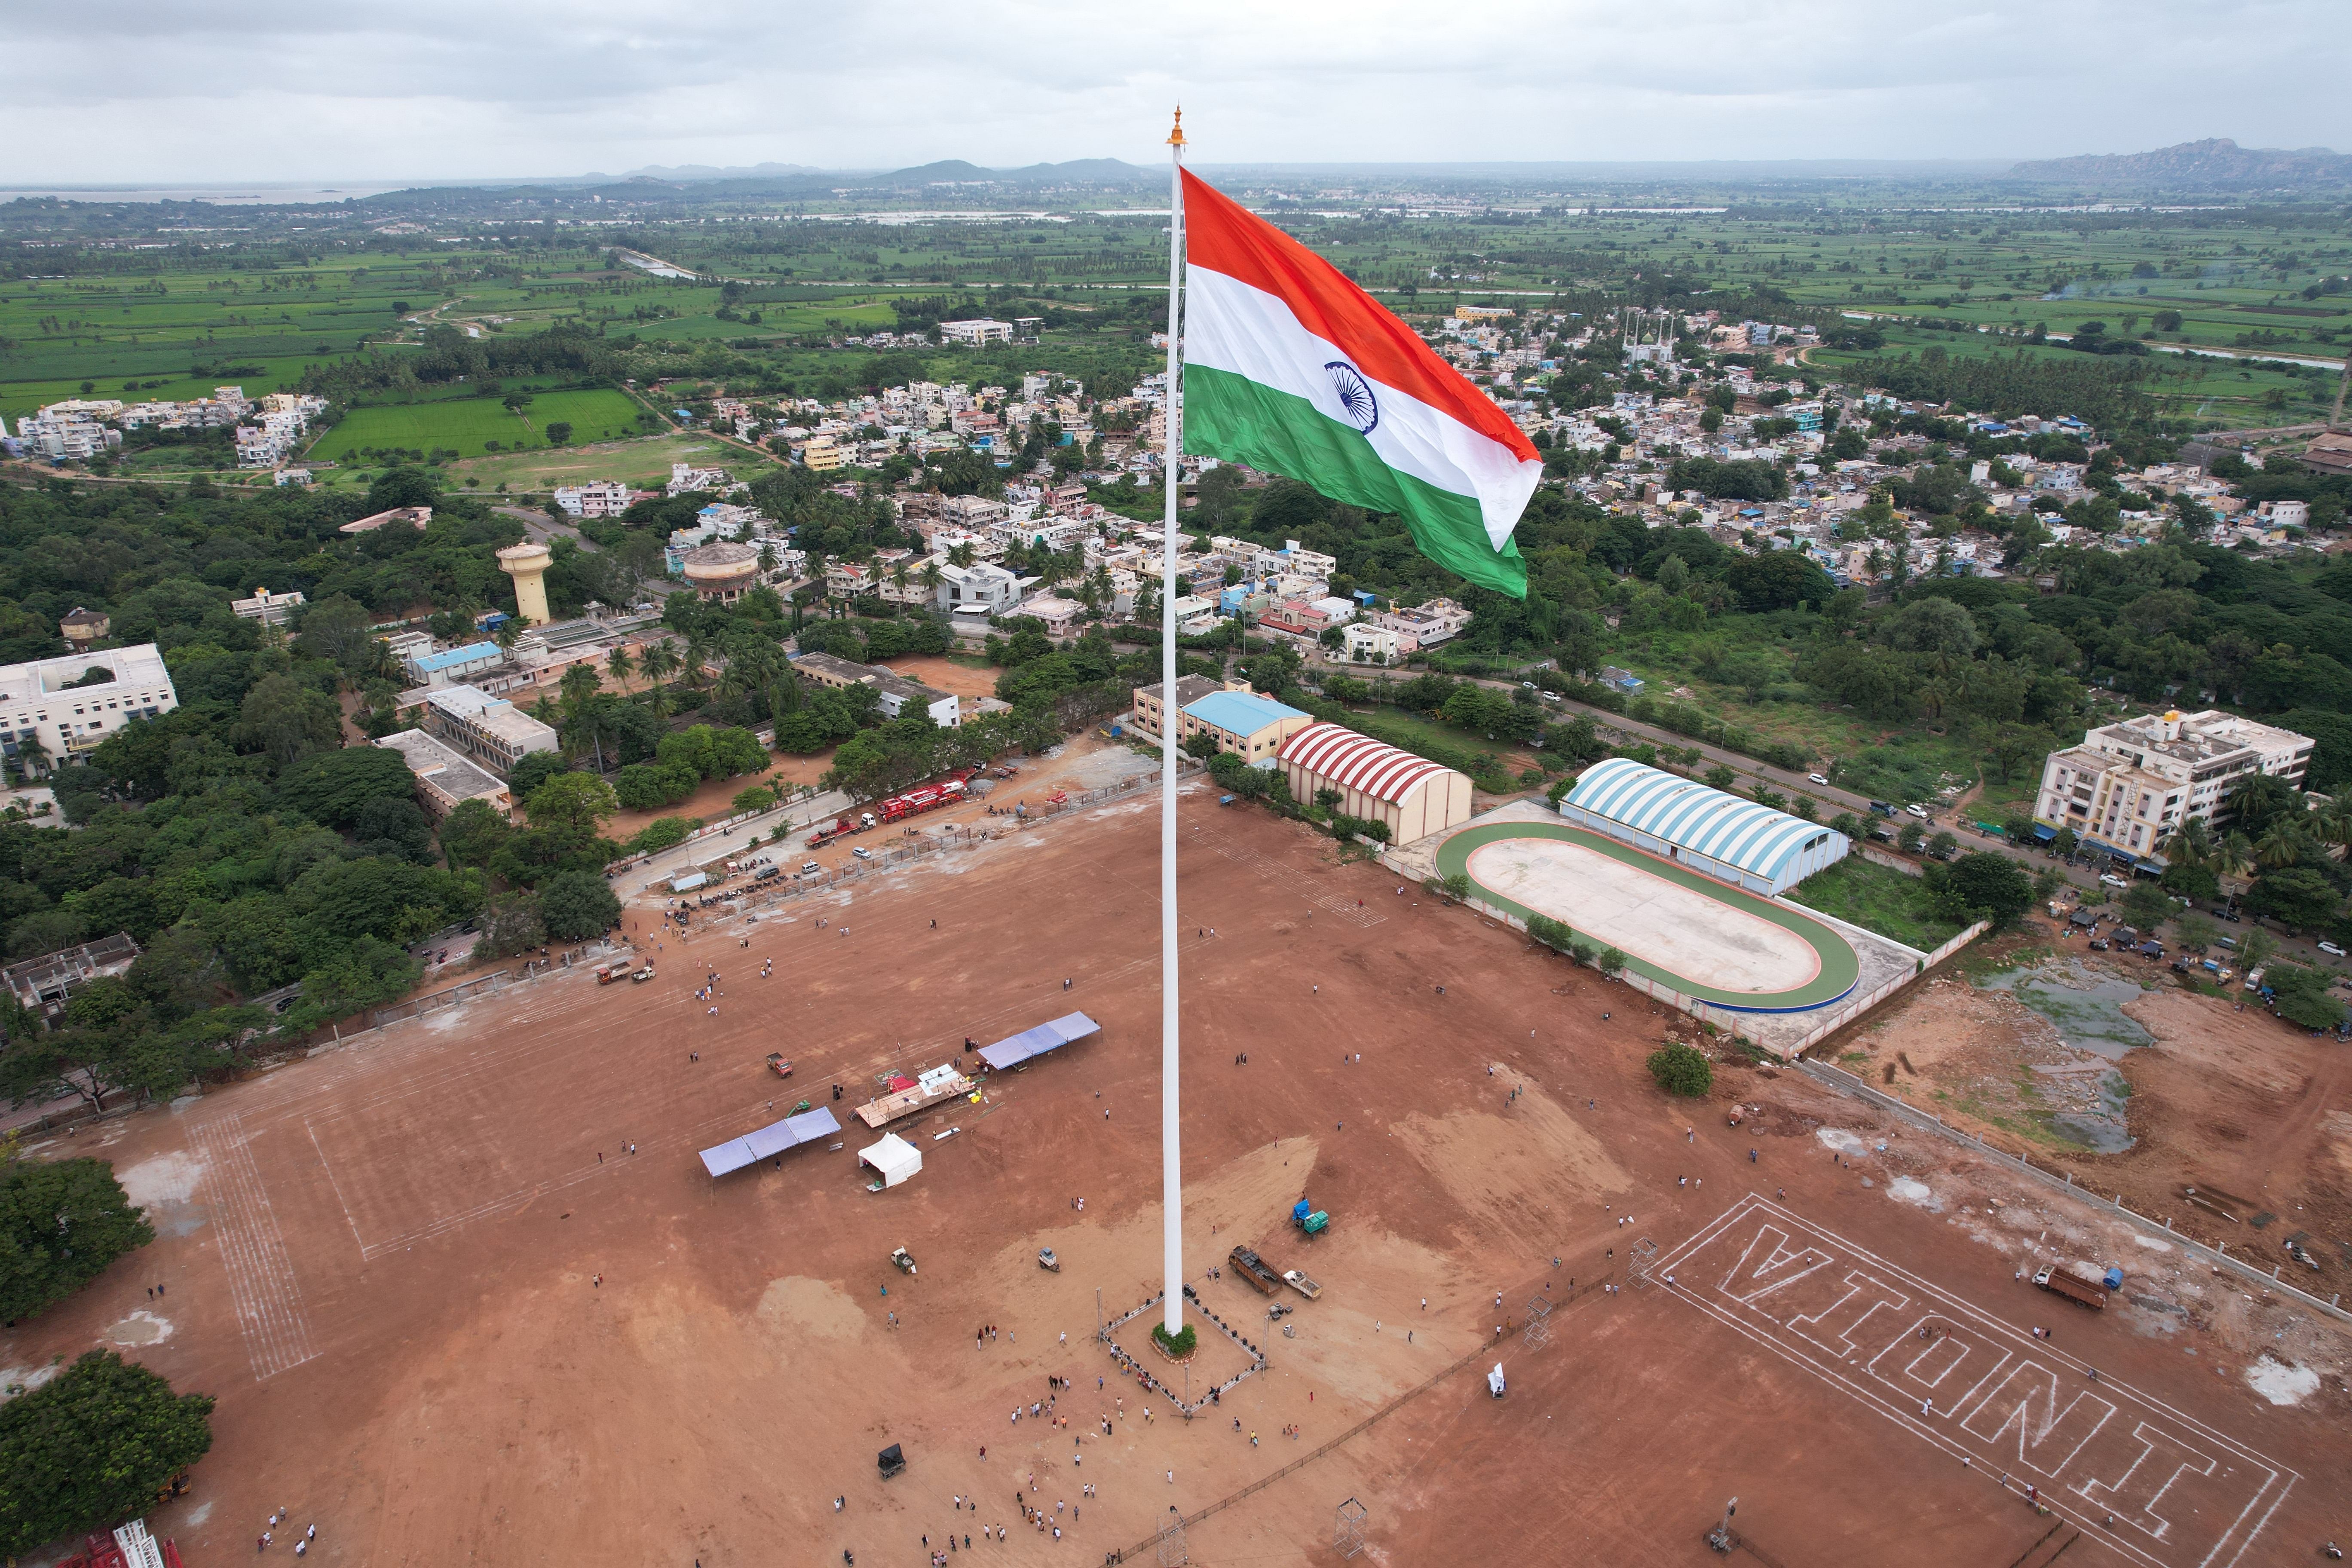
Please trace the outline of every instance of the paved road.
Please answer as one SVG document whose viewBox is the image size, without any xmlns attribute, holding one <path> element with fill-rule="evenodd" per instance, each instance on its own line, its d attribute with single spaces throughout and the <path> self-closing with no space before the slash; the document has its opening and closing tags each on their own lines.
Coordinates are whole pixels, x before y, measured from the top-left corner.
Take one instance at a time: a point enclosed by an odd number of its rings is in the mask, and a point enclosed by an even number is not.
<svg viewBox="0 0 2352 1568">
<path fill-rule="evenodd" d="M 764 837 L 782 826 L 793 830 L 838 816 L 851 804 L 845 793 L 832 790 L 746 820 L 722 835 L 708 835 L 660 852 L 622 873 L 620 879 L 631 892 L 642 892 L 733 847 L 743 845 L 755 834 Z M 783 864 L 781 850 L 771 850 L 779 855 L 777 864 Z"/>
</svg>

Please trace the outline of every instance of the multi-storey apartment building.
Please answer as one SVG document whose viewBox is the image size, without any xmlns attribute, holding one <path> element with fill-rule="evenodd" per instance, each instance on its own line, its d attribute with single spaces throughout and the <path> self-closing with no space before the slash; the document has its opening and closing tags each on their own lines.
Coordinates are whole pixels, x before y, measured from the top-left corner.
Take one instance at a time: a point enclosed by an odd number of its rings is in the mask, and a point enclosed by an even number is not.
<svg viewBox="0 0 2352 1568">
<path fill-rule="evenodd" d="M 2036 801 L 2035 818 L 2045 839 L 2068 827 L 2083 839 L 2138 859 L 2155 852 L 2182 824 L 2195 817 L 2218 827 L 2228 821 L 2230 791 L 2241 779 L 2256 774 L 2276 777 L 2300 787 L 2316 742 L 2308 737 L 2216 710 L 2184 715 L 2176 710 L 2134 718 L 2088 731 L 2081 744 L 2049 754 Z"/>
</svg>

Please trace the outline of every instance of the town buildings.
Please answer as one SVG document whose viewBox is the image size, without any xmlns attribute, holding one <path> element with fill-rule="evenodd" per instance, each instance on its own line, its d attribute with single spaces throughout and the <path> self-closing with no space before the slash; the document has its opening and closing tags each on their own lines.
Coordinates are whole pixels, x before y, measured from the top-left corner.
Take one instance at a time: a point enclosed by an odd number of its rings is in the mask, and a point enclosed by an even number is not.
<svg viewBox="0 0 2352 1568">
<path fill-rule="evenodd" d="M 503 779 L 526 754 L 557 750 L 559 738 L 553 729 L 517 709 L 510 700 L 490 695 L 473 686 L 459 684 L 429 688 L 422 694 L 421 715 L 426 732 Z"/>
<path fill-rule="evenodd" d="M 110 617 L 103 612 L 93 612 L 79 605 L 60 619 L 61 634 L 68 645 L 78 651 L 84 651 L 93 643 L 108 637 L 110 629 Z"/>
<path fill-rule="evenodd" d="M 1181 744 L 1202 735 L 1213 740 L 1217 748 L 1253 763 L 1272 758 L 1284 741 L 1312 721 L 1310 715 L 1253 691 L 1245 681 L 1221 682 L 1206 676 L 1179 677 L 1178 743 Z M 1155 741 L 1161 735 L 1163 696 L 1160 683 L 1134 689 L 1132 712 L 1135 730 Z"/>
<path fill-rule="evenodd" d="M 569 515 L 585 519 L 618 517 L 634 503 L 637 494 L 621 480 L 599 479 L 574 486 L 559 486 L 551 493 L 559 507 Z"/>
<path fill-rule="evenodd" d="M 433 649 L 428 642 L 422 650 L 410 652 L 404 662 L 408 678 L 419 686 L 444 687 L 464 682 L 472 676 L 496 668 L 506 661 L 506 654 L 496 641 L 483 640 L 439 650 Z"/>
<path fill-rule="evenodd" d="M 2300 789 L 2316 742 L 2308 737 L 2217 710 L 2185 714 L 2174 710 L 2131 719 L 2089 731 L 2081 744 L 2048 754 L 2034 809 L 2037 830 L 2045 840 L 2068 828 L 2082 840 L 2137 860 L 2159 855 L 2165 841 L 2189 819 L 2224 826 L 2230 816 L 2229 791 L 2242 778 L 2258 775 L 2278 778 Z"/>
<path fill-rule="evenodd" d="M 1280 744 L 1276 755 L 1294 800 L 1312 803 L 1327 789 L 1340 794 L 1335 813 L 1385 826 L 1391 844 L 1404 844 L 1468 821 L 1473 810 L 1472 783 L 1466 775 L 1335 723 L 1317 722 L 1299 728 Z"/>
<path fill-rule="evenodd" d="M 924 711 L 941 728 L 956 728 L 961 721 L 960 698 L 899 676 L 882 665 L 868 666 L 816 650 L 796 654 L 792 660 L 793 671 L 817 684 L 837 688 L 866 686 L 876 690 L 884 717 L 894 720 L 911 710 Z"/>
<path fill-rule="evenodd" d="M 265 586 L 259 586 L 252 596 L 231 600 L 232 612 L 240 618 L 258 620 L 266 626 L 283 625 L 295 611 L 306 603 L 306 595 L 299 591 L 274 594 Z"/>
<path fill-rule="evenodd" d="M 374 745 L 401 753 L 413 773 L 421 807 L 436 823 L 467 799 L 481 799 L 503 818 L 511 818 L 513 801 L 507 783 L 424 730 L 411 728 L 375 740 Z"/>
<path fill-rule="evenodd" d="M 83 755 L 135 719 L 159 717 L 178 705 L 170 673 L 156 645 L 149 643 L 121 648 L 75 654 L 0 667 L 0 752 L 19 770 L 34 771 Z"/>
</svg>

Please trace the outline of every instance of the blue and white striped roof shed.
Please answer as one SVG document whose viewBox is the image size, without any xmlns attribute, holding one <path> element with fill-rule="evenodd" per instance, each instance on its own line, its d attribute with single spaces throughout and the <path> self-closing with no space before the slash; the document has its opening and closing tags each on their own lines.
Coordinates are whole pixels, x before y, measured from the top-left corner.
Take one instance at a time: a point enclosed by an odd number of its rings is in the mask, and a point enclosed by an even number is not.
<svg viewBox="0 0 2352 1568">
<path fill-rule="evenodd" d="M 1612 757 L 1589 769 L 1560 804 L 1562 817 L 1682 862 L 1706 873 L 1768 895 L 1776 894 L 1844 856 L 1852 846 L 1843 835 L 1769 806 L 1628 759 Z"/>
</svg>

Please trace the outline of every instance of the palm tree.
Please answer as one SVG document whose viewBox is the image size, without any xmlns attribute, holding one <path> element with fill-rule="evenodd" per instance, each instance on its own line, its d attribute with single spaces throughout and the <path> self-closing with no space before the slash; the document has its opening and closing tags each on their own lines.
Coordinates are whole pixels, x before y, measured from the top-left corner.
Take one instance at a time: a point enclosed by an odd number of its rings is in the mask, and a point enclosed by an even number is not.
<svg viewBox="0 0 2352 1568">
<path fill-rule="evenodd" d="M 709 653 L 708 642 L 699 632 L 688 636 L 681 663 L 681 677 L 690 688 L 699 689 L 706 674 L 704 664 Z"/>
<path fill-rule="evenodd" d="M 935 556 L 926 561 L 919 574 L 919 578 L 927 591 L 934 596 L 943 579 L 940 560 Z"/>
<path fill-rule="evenodd" d="M 675 672 L 677 668 L 675 647 L 666 637 L 645 647 L 639 658 L 639 666 L 643 673 L 658 689 L 667 678 Z"/>
<path fill-rule="evenodd" d="M 2352 850 L 2352 799 L 2339 795 L 2317 816 L 2317 828 L 2323 842 L 2336 848 Z"/>
<path fill-rule="evenodd" d="M 2242 879 L 2251 874 L 2255 865 L 2253 845 L 2243 832 L 2232 831 L 2224 837 L 2216 850 L 2212 868 L 2220 878 Z"/>
<path fill-rule="evenodd" d="M 975 547 L 968 541 L 952 546 L 948 552 L 947 559 L 950 564 L 967 570 L 974 564 L 976 558 Z"/>
<path fill-rule="evenodd" d="M 625 646 L 615 646 L 607 658 L 606 668 L 616 687 L 625 688 L 626 682 L 635 670 L 635 664 Z"/>
<path fill-rule="evenodd" d="M 2310 841 L 2303 824 L 2283 816 L 2273 821 L 2254 847 L 2254 858 L 2258 865 L 2267 869 L 2275 869 L 2294 864 L 2310 847 Z"/>
<path fill-rule="evenodd" d="M 2217 847 L 2206 821 L 2192 816 L 2181 824 L 2163 845 L 2164 853 L 2175 863 L 2192 868 L 2208 866 L 2217 855 Z"/>
<path fill-rule="evenodd" d="M 558 681 L 563 708 L 569 717 L 576 718 L 601 687 L 601 678 L 592 663 L 581 662 L 571 665 Z"/>
</svg>

